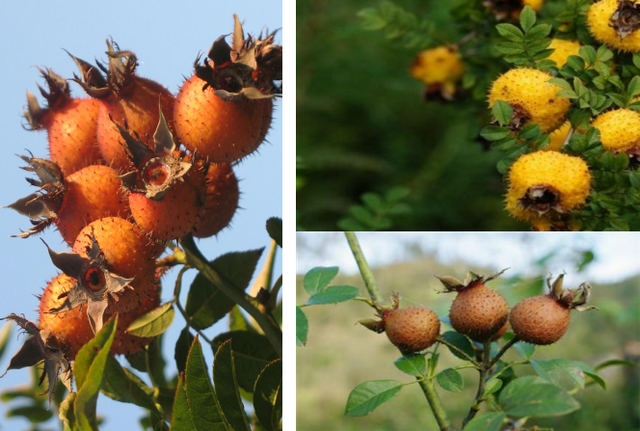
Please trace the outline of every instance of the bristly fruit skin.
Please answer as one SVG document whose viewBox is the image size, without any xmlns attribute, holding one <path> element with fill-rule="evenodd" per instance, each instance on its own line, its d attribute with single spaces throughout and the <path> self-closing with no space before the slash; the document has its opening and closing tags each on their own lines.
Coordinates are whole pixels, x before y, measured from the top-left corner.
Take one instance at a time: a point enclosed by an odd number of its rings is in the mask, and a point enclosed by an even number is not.
<svg viewBox="0 0 640 431">
<path fill-rule="evenodd" d="M 206 179 L 207 184 L 206 201 L 202 218 L 195 227 L 192 232 L 194 237 L 204 238 L 216 235 L 223 229 L 229 225 L 238 207 L 239 197 L 238 181 L 233 172 L 231 164 L 211 164 L 208 169 Z"/>
<path fill-rule="evenodd" d="M 47 133 L 51 160 L 59 165 L 63 173 L 68 175 L 87 166 L 101 163 L 102 159 L 97 144 L 96 131 L 97 127 L 98 101 L 92 99 L 72 98 L 67 81 L 50 70 L 40 70 L 49 87 L 49 93 L 40 87 L 40 91 L 48 103 L 46 108 L 41 108 L 33 94 L 27 92 L 28 108 L 24 115 L 28 122 L 30 130 L 38 130 L 45 129 Z"/>
<path fill-rule="evenodd" d="M 483 342 L 493 337 L 504 326 L 508 319 L 509 311 L 508 305 L 504 298 L 497 292 L 488 288 L 482 283 L 478 283 L 459 291 L 451 306 L 449 316 L 451 324 L 456 331 L 466 335 L 476 341 Z"/>
<path fill-rule="evenodd" d="M 564 122 L 564 118 L 570 106 L 570 99 L 556 96 L 562 88 L 548 82 L 553 77 L 547 73 L 533 68 L 514 68 L 503 74 L 493 83 L 489 93 L 489 106 L 493 106 L 495 102 L 499 100 L 509 103 L 514 109 L 514 117 L 511 126 L 518 129 L 529 123 L 537 123 L 543 132 L 548 133 L 556 129 Z"/>
<path fill-rule="evenodd" d="M 570 308 L 549 295 L 543 295 L 525 299 L 517 304 L 512 310 L 510 316 L 510 323 L 515 334 L 522 340 L 537 345 L 549 345 L 558 341 L 564 334 L 568 328 L 570 320 Z"/>
<path fill-rule="evenodd" d="M 117 302 L 110 301 L 105 313 L 124 313 L 136 308 L 156 289 L 155 260 L 162 252 L 164 248 L 163 244 L 149 239 L 138 227 L 127 220 L 115 217 L 107 217 L 93 222 L 85 227 L 78 236 L 73 246 L 73 251 L 85 257 L 87 256 L 87 247 L 91 245 L 91 238 L 93 234 L 107 262 L 107 268 L 112 272 L 126 278 L 133 278 L 129 287 L 125 288 Z"/>
<path fill-rule="evenodd" d="M 592 122 L 592 126 L 599 130 L 602 144 L 607 150 L 617 152 L 627 152 L 640 155 L 640 112 L 629 109 L 615 109 L 601 114 Z"/>
<path fill-rule="evenodd" d="M 382 317 L 385 331 L 390 341 L 405 355 L 421 351 L 429 347 L 435 343 L 440 331 L 440 322 L 437 315 L 432 311 L 423 307 L 413 306 L 414 307 L 401 308 L 385 311 Z"/>
<path fill-rule="evenodd" d="M 64 274 L 60 274 L 52 279 L 43 292 L 40 299 L 39 312 L 39 328 L 50 332 L 59 344 L 68 360 L 73 360 L 81 347 L 94 337 L 86 312 L 86 307 L 78 307 L 70 311 L 52 314 L 48 311 L 62 305 L 64 298 L 59 298 L 60 295 L 69 291 L 75 285 L 76 280 Z"/>
<path fill-rule="evenodd" d="M 271 98 L 257 99 L 224 100 L 214 94 L 214 90 L 209 85 L 204 89 L 206 82 L 194 75 L 183 84 L 176 98 L 173 115 L 175 131 L 178 138 L 189 151 L 197 153 L 210 162 L 221 163 L 231 163 L 253 153 L 264 140 L 271 123 L 273 107 L 273 102 Z"/>
<path fill-rule="evenodd" d="M 61 206 L 58 212 L 57 227 L 67 244 L 72 245 L 80 232 L 87 224 L 107 216 L 117 216 L 127 218 L 130 214 L 126 194 L 121 192 L 121 183 L 116 172 L 108 166 L 94 165 L 82 169 L 66 177 L 63 182 L 67 189 Z"/>
<path fill-rule="evenodd" d="M 589 30 L 596 40 L 618 50 L 635 53 L 640 52 L 640 9 L 634 0 L 601 0 L 591 4 L 587 13 L 587 19 Z M 635 26 L 632 25 L 632 15 L 635 15 Z M 622 14 L 619 13 L 625 5 L 626 11 Z"/>
<path fill-rule="evenodd" d="M 556 39 L 554 38 L 548 48 L 555 50 L 551 54 L 547 59 L 555 62 L 558 68 L 562 68 L 566 63 L 569 57 L 573 55 L 578 56 L 579 54 L 580 44 L 578 41 L 561 39 Z"/>
<path fill-rule="evenodd" d="M 549 144 L 545 147 L 540 149 L 543 151 L 560 151 L 564 145 L 569 133 L 571 129 L 571 123 L 567 120 L 564 124 L 550 134 L 550 140 Z"/>
</svg>

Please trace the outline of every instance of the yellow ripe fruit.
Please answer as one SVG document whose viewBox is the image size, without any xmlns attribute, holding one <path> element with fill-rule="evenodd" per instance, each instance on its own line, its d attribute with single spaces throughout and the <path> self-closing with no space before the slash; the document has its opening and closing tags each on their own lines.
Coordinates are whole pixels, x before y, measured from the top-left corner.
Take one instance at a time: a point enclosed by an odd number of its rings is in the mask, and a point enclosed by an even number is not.
<svg viewBox="0 0 640 431">
<path fill-rule="evenodd" d="M 548 82 L 553 77 L 545 72 L 536 69 L 526 68 L 516 68 L 508 71 L 495 80 L 489 92 L 489 105 L 492 106 L 496 101 L 501 100 L 510 104 L 514 109 L 514 114 L 517 118 L 517 122 L 524 120 L 524 124 L 537 123 L 543 132 L 548 133 L 559 127 L 564 122 L 564 117 L 570 106 L 570 100 L 556 95 L 562 88 Z"/>
<path fill-rule="evenodd" d="M 625 108 L 613 110 L 603 113 L 596 117 L 591 125 L 596 128 L 600 131 L 602 145 L 608 150 L 615 151 L 627 151 L 640 148 L 640 112 Z"/>
<path fill-rule="evenodd" d="M 554 49 L 554 52 L 547 59 L 555 62 L 558 68 L 560 68 L 566 64 L 568 57 L 572 55 L 579 55 L 580 42 L 568 40 L 558 39 L 553 39 L 548 49 Z"/>
<path fill-rule="evenodd" d="M 566 140 L 571 129 L 571 124 L 569 121 L 565 121 L 561 126 L 550 134 L 550 141 L 548 145 L 541 150 L 545 151 L 560 151 L 564 144 Z"/>
<path fill-rule="evenodd" d="M 442 46 L 420 52 L 410 68 L 411 75 L 416 79 L 421 81 L 426 84 L 454 82 L 461 78 L 464 72 L 464 67 L 457 49 L 453 47 Z"/>
<path fill-rule="evenodd" d="M 508 175 L 509 187 L 506 199 L 506 208 L 515 217 L 522 220 L 533 222 L 539 222 L 543 214 L 563 214 L 571 211 L 584 204 L 589 194 L 590 188 L 591 176 L 586 162 L 580 158 L 553 151 L 540 151 L 521 156 L 512 166 Z"/>
<path fill-rule="evenodd" d="M 631 27 L 628 23 L 632 21 L 631 16 L 637 17 L 640 13 L 640 9 L 636 3 L 632 0 L 601 0 L 591 5 L 587 13 L 587 19 L 590 31 L 596 40 L 605 44 L 612 48 L 628 52 L 640 52 L 640 27 L 637 25 Z M 618 12 L 624 7 L 625 9 L 624 15 Z"/>
<path fill-rule="evenodd" d="M 536 12 L 540 10 L 544 4 L 544 0 L 523 0 L 523 6 L 529 6 Z"/>
</svg>

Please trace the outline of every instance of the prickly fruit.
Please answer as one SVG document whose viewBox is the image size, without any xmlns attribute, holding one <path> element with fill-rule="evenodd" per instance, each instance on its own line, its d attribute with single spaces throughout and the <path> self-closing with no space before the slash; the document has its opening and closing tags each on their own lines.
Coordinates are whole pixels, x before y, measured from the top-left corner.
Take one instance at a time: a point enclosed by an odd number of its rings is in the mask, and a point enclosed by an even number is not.
<svg viewBox="0 0 640 431">
<path fill-rule="evenodd" d="M 555 50 L 551 54 L 547 59 L 555 62 L 558 68 L 562 68 L 566 64 L 568 57 L 573 55 L 577 56 L 579 55 L 580 43 L 576 41 L 571 40 L 557 39 L 552 39 L 549 49 Z"/>
<path fill-rule="evenodd" d="M 630 157 L 640 158 L 640 112 L 629 109 L 615 109 L 601 114 L 592 122 L 592 126 L 599 130 L 602 144 L 607 150 L 617 152 L 624 152 L 628 153 Z"/>
<path fill-rule="evenodd" d="M 445 100 L 452 100 L 457 90 L 456 83 L 462 76 L 464 72 L 464 67 L 457 49 L 458 48 L 452 47 L 441 46 L 420 52 L 414 61 L 410 69 L 411 75 L 416 79 L 426 84 L 424 96 L 427 100 L 434 98 L 441 98 Z"/>
<path fill-rule="evenodd" d="M 499 273 L 486 277 L 471 272 L 463 283 L 453 277 L 438 277 L 448 291 L 457 291 L 457 295 L 451 306 L 449 316 L 451 324 L 455 330 L 477 341 L 483 342 L 490 339 L 499 332 L 508 320 L 509 310 L 508 304 L 500 294 L 488 288 L 485 283 L 498 277 L 504 270 Z"/>
<path fill-rule="evenodd" d="M 238 207 L 239 196 L 238 181 L 235 176 L 230 164 L 211 164 L 208 169 L 206 180 L 207 182 L 207 191 L 206 202 L 202 218 L 194 228 L 192 233 L 195 237 L 202 238 L 209 237 L 216 234 L 229 225 Z"/>
<path fill-rule="evenodd" d="M 421 351 L 429 347 L 435 343 L 440 331 L 440 322 L 437 315 L 432 311 L 426 308 L 414 306 L 415 307 L 399 308 L 384 312 L 382 317 L 385 331 L 390 341 L 404 354 L 409 354 Z"/>
<path fill-rule="evenodd" d="M 493 83 L 489 93 L 489 105 L 493 106 L 495 102 L 499 100 L 509 103 L 513 109 L 513 115 L 510 126 L 517 130 L 530 123 L 538 124 L 543 132 L 548 133 L 556 129 L 564 122 L 564 118 L 570 106 L 569 99 L 556 96 L 562 89 L 554 84 L 547 82 L 553 77 L 545 72 L 536 69 L 526 68 L 518 68 L 510 70 L 499 77 Z"/>
<path fill-rule="evenodd" d="M 72 98 L 67 81 L 56 74 L 51 69 L 45 70 L 39 69 L 49 88 L 49 92 L 38 86 L 41 93 L 47 101 L 47 108 L 41 108 L 35 96 L 27 91 L 28 109 L 24 114 L 29 124 L 30 130 L 38 130 L 45 129 L 47 133 L 51 160 L 58 164 L 63 173 L 67 175 L 87 166 L 101 163 L 102 158 L 97 144 L 96 131 L 98 108 L 98 101 L 91 99 L 82 99 Z"/>
<path fill-rule="evenodd" d="M 640 52 L 640 8 L 635 0 L 602 0 L 592 3 L 587 13 L 587 19 L 590 31 L 596 40 L 618 50 L 629 52 Z"/>
<path fill-rule="evenodd" d="M 549 294 L 525 299 L 517 304 L 512 310 L 510 316 L 510 323 L 514 332 L 521 340 L 538 345 L 548 345 L 557 342 L 565 333 L 568 328 L 570 320 L 570 310 L 573 308 L 583 311 L 594 308 L 584 305 L 588 299 L 590 287 L 584 282 L 578 289 L 562 290 L 563 274 L 554 281 L 553 287 L 547 279 L 550 290 Z"/>
</svg>

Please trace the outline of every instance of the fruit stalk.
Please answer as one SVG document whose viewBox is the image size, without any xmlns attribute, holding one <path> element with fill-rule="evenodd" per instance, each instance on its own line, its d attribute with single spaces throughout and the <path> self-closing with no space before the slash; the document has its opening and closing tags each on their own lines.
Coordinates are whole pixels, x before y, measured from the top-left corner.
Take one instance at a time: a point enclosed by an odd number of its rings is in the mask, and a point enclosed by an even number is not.
<svg viewBox="0 0 640 431">
<path fill-rule="evenodd" d="M 353 255 L 356 261 L 368 292 L 373 302 L 375 308 L 379 309 L 384 302 L 378 288 L 377 283 L 369 265 L 368 264 L 357 239 L 354 232 L 344 232 Z"/>
<path fill-rule="evenodd" d="M 186 255 L 189 265 L 195 268 L 200 272 L 219 289 L 232 300 L 246 311 L 258 324 L 273 347 L 280 357 L 282 356 L 282 332 L 279 326 L 271 314 L 266 309 L 264 312 L 254 304 L 253 299 L 241 289 L 234 285 L 232 281 L 209 265 L 207 260 L 201 253 L 197 247 L 191 234 L 178 239 Z"/>
<path fill-rule="evenodd" d="M 422 380 L 419 379 L 419 384 L 430 406 L 436 420 L 439 426 L 440 431 L 453 431 L 449 420 L 443 406 L 440 398 L 436 390 L 432 379 Z"/>
<path fill-rule="evenodd" d="M 479 377 L 478 388 L 474 402 L 463 422 L 463 429 L 466 425 L 466 424 L 474 418 L 478 412 L 482 401 L 482 397 L 484 393 L 488 372 L 490 369 L 489 362 L 490 364 L 490 358 L 491 342 L 487 341 L 483 343 L 482 360 L 479 370 Z"/>
</svg>

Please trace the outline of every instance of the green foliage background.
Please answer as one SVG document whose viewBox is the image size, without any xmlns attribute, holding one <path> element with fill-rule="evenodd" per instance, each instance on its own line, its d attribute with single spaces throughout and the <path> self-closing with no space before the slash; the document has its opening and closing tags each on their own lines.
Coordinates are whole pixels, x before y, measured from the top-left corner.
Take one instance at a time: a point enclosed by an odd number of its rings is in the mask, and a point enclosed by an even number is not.
<svg viewBox="0 0 640 431">
<path fill-rule="evenodd" d="M 393 379 L 406 382 L 411 380 L 392 364 L 401 355 L 384 334 L 378 335 L 357 324 L 357 320 L 375 317 L 372 309 L 363 303 L 351 301 L 344 304 L 304 307 L 309 323 L 308 345 L 297 348 L 297 429 L 302 431 L 341 430 L 392 430 L 439 429 L 418 386 L 412 385 L 403 389 L 397 396 L 368 415 L 356 418 L 344 416 L 346 400 L 351 390 L 363 381 Z M 638 331 L 640 327 L 640 298 L 638 291 L 640 275 L 612 284 L 593 284 L 591 303 L 600 310 L 572 314 L 572 323 L 565 337 L 555 345 L 536 348 L 533 359 L 562 358 L 581 361 L 593 366 L 610 359 L 639 360 Z M 567 416 L 529 421 L 526 426 L 538 425 L 564 431 L 635 431 L 640 425 L 640 374 L 637 367 L 611 367 L 598 372 L 608 385 L 606 391 L 593 384 L 573 395 L 581 403 L 581 409 Z M 462 276 L 469 268 L 484 275 L 493 273 L 495 269 L 471 267 L 463 262 L 444 264 L 436 255 L 424 254 L 414 249 L 406 252 L 413 256 L 404 262 L 374 269 L 377 282 L 385 296 L 393 290 L 402 293 L 403 306 L 423 305 L 433 309 L 440 316 L 447 316 L 453 296 L 435 293 L 441 287 L 432 274 Z M 541 276 L 533 278 L 522 278 L 508 272 L 491 283 L 513 307 L 521 298 L 542 294 L 548 269 L 554 266 L 554 255 L 538 256 L 534 272 Z M 465 381 L 463 392 L 456 393 L 437 388 L 453 425 L 459 426 L 475 396 L 477 377 L 475 370 L 459 370 Z M 568 243 L 566 249 L 575 251 L 575 262 L 565 267 L 567 273 L 578 274 L 594 257 L 591 251 Z M 361 277 L 339 275 L 331 284 L 359 286 L 362 295 L 366 293 Z M 441 349 L 439 370 L 464 364 L 445 349 Z M 297 304 L 303 304 L 309 297 L 302 288 L 302 274 L 298 275 Z M 518 376 L 534 373 L 529 365 L 515 366 Z M 504 358 L 508 361 L 522 360 L 515 351 L 509 351 Z M 327 258 L 328 249 L 316 250 Z M 451 328 L 443 324 L 442 332 Z"/>
</svg>

